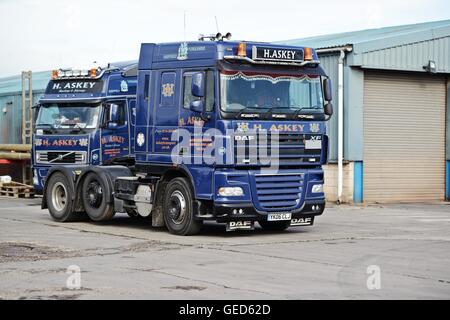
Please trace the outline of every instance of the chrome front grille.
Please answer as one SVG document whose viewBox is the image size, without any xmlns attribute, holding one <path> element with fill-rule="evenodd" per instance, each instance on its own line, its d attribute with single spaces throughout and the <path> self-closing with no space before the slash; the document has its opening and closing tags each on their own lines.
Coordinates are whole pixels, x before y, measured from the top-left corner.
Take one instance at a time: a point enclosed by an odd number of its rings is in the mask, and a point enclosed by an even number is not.
<svg viewBox="0 0 450 320">
<path fill-rule="evenodd" d="M 36 163 L 47 164 L 85 164 L 87 159 L 85 151 L 36 151 Z"/>
</svg>

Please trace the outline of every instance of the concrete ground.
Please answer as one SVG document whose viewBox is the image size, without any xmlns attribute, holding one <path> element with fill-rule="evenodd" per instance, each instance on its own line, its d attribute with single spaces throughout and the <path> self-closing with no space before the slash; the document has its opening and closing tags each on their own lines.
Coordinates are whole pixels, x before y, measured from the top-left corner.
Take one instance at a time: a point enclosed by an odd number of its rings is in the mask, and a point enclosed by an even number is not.
<svg viewBox="0 0 450 320">
<path fill-rule="evenodd" d="M 28 200 L 0 199 L 0 299 L 251 299 L 450 299 L 450 205 L 445 203 L 435 204 L 400 205 L 358 207 L 354 206 L 333 206 L 328 208 L 313 227 L 296 227 L 280 233 L 265 232 L 261 230 L 226 233 L 223 225 L 208 224 L 200 236 L 181 237 L 168 234 L 164 229 L 151 228 L 146 220 L 134 220 L 124 215 L 118 215 L 108 223 L 79 222 L 75 223 L 59 223 L 52 221 L 46 210 L 41 210 L 39 206 L 40 199 Z M 73 286 L 81 289 L 68 289 Z"/>
</svg>

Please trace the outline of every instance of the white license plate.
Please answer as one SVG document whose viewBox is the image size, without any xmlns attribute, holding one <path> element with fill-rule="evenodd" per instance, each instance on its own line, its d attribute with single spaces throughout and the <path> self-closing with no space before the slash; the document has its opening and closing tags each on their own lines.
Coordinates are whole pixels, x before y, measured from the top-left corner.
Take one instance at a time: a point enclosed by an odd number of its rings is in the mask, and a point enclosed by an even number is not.
<svg viewBox="0 0 450 320">
<path fill-rule="evenodd" d="M 271 213 L 273 214 L 268 214 L 268 221 L 278 221 L 291 220 L 291 213 Z"/>
</svg>

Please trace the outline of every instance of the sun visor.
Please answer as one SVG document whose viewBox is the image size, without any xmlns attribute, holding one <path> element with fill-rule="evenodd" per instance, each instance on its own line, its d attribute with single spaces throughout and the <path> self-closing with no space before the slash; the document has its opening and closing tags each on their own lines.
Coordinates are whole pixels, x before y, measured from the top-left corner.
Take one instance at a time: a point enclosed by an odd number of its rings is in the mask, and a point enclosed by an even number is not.
<svg viewBox="0 0 450 320">
<path fill-rule="evenodd" d="M 218 68 L 221 70 L 231 71 L 254 72 L 274 73 L 282 75 L 302 75 L 304 74 L 320 76 L 326 76 L 324 69 L 320 65 L 313 67 L 298 67 L 282 65 L 283 66 L 271 65 L 257 65 L 244 63 L 240 62 L 236 63 L 232 63 L 222 60 L 218 61 Z"/>
</svg>

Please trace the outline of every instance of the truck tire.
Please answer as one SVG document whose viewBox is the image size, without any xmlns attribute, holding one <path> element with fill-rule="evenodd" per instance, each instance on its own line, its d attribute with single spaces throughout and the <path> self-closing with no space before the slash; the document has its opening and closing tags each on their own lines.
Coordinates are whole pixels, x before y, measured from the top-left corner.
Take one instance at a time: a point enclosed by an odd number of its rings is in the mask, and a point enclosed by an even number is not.
<svg viewBox="0 0 450 320">
<path fill-rule="evenodd" d="M 288 221 L 273 221 L 275 222 L 267 221 L 258 221 L 259 224 L 263 230 L 272 231 L 282 231 L 287 229 L 290 225 L 290 220 Z"/>
<path fill-rule="evenodd" d="M 91 220 L 96 221 L 103 221 L 110 220 L 115 214 L 113 205 L 107 202 L 107 195 L 103 193 L 107 190 L 106 185 L 108 182 L 101 178 L 98 174 L 92 172 L 88 173 L 82 184 L 82 199 L 83 205 L 87 214 Z"/>
<path fill-rule="evenodd" d="M 76 220 L 80 216 L 75 212 L 73 210 L 73 203 L 70 198 L 71 188 L 69 182 L 67 178 L 62 172 L 57 172 L 52 175 L 47 183 L 46 192 L 46 196 L 47 206 L 49 210 L 51 216 L 55 221 L 62 222 L 67 222 Z"/>
<path fill-rule="evenodd" d="M 199 233 L 202 226 L 202 222 L 194 219 L 193 204 L 193 191 L 187 179 L 179 177 L 173 179 L 167 184 L 164 195 L 163 206 L 163 214 L 165 223 L 170 233 L 178 235 L 191 235 Z"/>
</svg>

